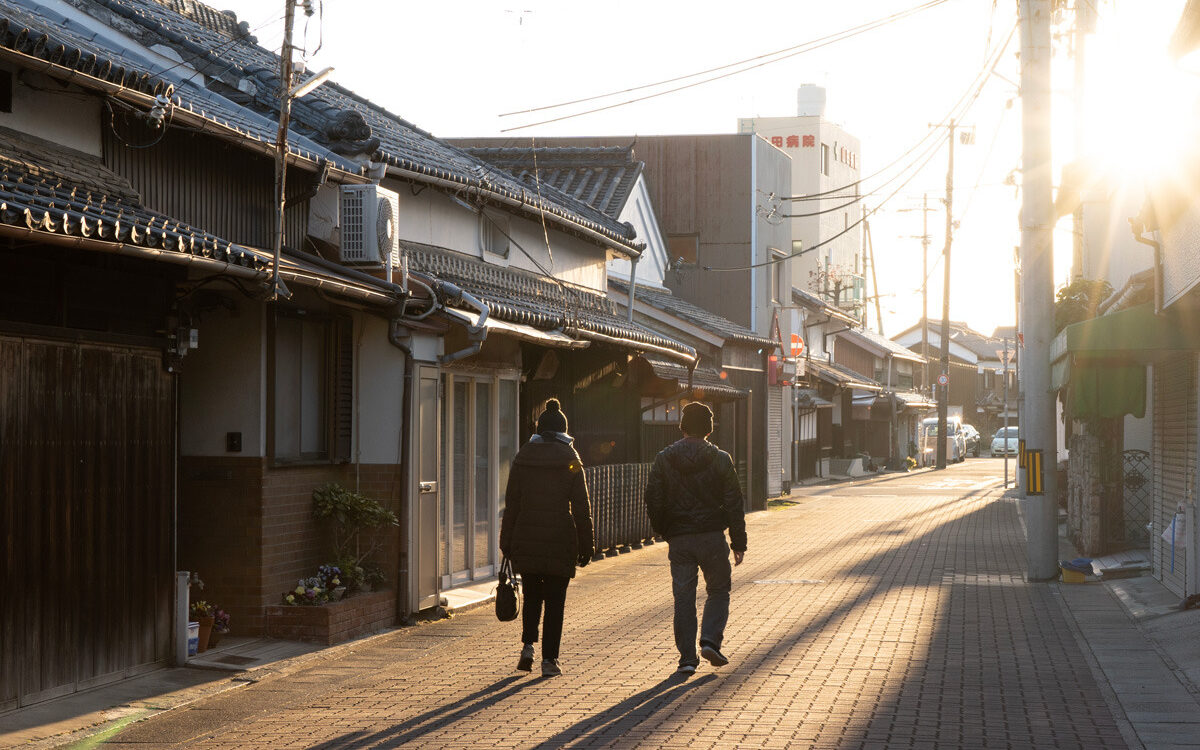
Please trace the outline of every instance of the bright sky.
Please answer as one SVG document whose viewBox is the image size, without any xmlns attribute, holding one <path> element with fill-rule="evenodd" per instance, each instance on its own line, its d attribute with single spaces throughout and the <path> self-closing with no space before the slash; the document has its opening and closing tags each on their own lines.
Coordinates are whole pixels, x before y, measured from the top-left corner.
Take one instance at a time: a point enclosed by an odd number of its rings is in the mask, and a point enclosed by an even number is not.
<svg viewBox="0 0 1200 750">
<path fill-rule="evenodd" d="M 922 5 L 924 0 L 800 0 L 788 3 L 698 3 L 679 0 L 611 0 L 605 4 L 551 0 L 461 0 L 451 3 L 344 0 L 325 3 L 323 16 L 297 25 L 297 42 L 321 51 L 309 61 L 310 69 L 335 66 L 334 79 L 438 136 L 496 136 L 503 129 L 647 94 L 648 90 L 528 117 L 498 115 L 621 90 L 697 72 L 793 46 Z M 941 5 L 819 49 L 702 86 L 576 118 L 505 134 L 517 136 L 732 133 L 739 117 L 794 115 L 796 87 L 813 82 L 827 88 L 827 116 L 862 140 L 862 175 L 870 175 L 911 149 L 960 99 L 997 45 L 1004 43 L 1016 21 L 1016 1 L 948 0 Z M 1016 35 L 963 124 L 975 128 L 975 145 L 956 145 L 951 316 L 985 333 L 1014 321 L 1013 260 L 1019 237 L 1020 102 L 1016 92 L 1018 39 Z M 1195 86 L 1196 77 L 1179 80 L 1161 54 L 1185 0 L 1074 0 L 1098 8 L 1099 26 L 1088 45 L 1090 141 L 1106 153 L 1141 154 L 1147 116 L 1178 99 L 1176 86 Z M 920 320 L 921 214 L 921 195 L 930 195 L 929 316 L 941 317 L 946 155 L 944 146 L 923 171 L 871 220 L 886 335 L 893 335 Z M 1055 28 L 1055 162 L 1067 161 L 1072 152 L 1070 29 L 1075 15 L 1067 9 Z M 282 37 L 283 0 L 217 0 L 255 28 L 261 44 L 278 50 Z M 1056 231 L 1056 285 L 1069 275 L 1071 229 L 1069 217 Z M 897 181 L 866 203 L 872 208 L 897 186 Z M 891 170 L 863 189 L 867 190 L 895 173 Z"/>
</svg>

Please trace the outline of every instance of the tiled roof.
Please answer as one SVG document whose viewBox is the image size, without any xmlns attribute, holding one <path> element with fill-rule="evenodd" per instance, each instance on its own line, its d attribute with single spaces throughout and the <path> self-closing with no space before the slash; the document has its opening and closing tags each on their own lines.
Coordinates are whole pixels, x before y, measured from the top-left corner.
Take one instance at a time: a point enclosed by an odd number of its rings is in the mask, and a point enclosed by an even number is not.
<svg viewBox="0 0 1200 750">
<path fill-rule="evenodd" d="M 692 389 L 728 397 L 743 397 L 747 395 L 747 391 L 730 386 L 715 369 L 699 366 L 692 372 Z M 688 384 L 688 368 L 679 363 L 658 355 L 643 353 L 642 358 L 646 360 L 657 378 L 678 382 L 682 387 Z"/>
<path fill-rule="evenodd" d="M 266 281 L 272 259 L 269 252 L 232 243 L 174 218 L 145 209 L 127 181 L 104 167 L 99 159 L 22 133 L 0 128 L 0 224 L 33 233 L 91 241 L 117 249 L 124 245 L 142 249 L 158 260 L 193 261 L 218 274 L 232 266 Z M 368 294 L 378 303 L 389 303 L 387 287 L 347 278 L 297 256 L 281 258 L 281 275 L 289 282 Z"/>
<path fill-rule="evenodd" d="M 381 141 L 374 159 L 424 178 L 440 179 L 463 188 L 481 189 L 517 202 L 522 210 L 533 215 L 544 211 L 551 219 L 597 232 L 628 254 L 636 254 L 644 246 L 631 235 L 630 228 L 615 221 L 599 210 L 552 187 L 543 190 L 540 196 L 503 170 L 487 164 L 333 82 L 327 82 L 292 104 L 292 129 L 316 142 L 328 143 L 325 130 L 336 116 L 347 109 L 359 112 L 371 127 L 372 135 Z M 154 35 L 158 42 L 173 48 L 202 71 L 212 71 L 215 89 L 261 114 L 278 117 L 279 56 L 259 46 L 225 15 L 195 0 L 91 0 L 141 27 L 144 33 Z"/>
<path fill-rule="evenodd" d="M 72 81 L 84 87 L 119 86 L 149 97 L 164 95 L 174 104 L 168 115 L 173 122 L 186 116 L 217 125 L 241 138 L 264 144 L 275 144 L 277 123 L 191 81 L 184 67 L 163 71 L 160 64 L 147 58 L 135 47 L 127 46 L 116 33 L 105 35 L 35 0 L 0 0 L 0 48 L 52 64 L 81 75 L 73 77 Z M 309 138 L 298 135 L 289 145 L 289 153 L 314 161 L 325 159 L 344 171 L 359 172 L 361 167 L 338 156 Z"/>
<path fill-rule="evenodd" d="M 693 357 L 697 354 L 693 348 L 628 321 L 617 313 L 614 303 L 605 296 L 588 290 L 562 284 L 541 276 L 515 269 L 504 268 L 473 259 L 443 248 L 401 240 L 401 244 L 408 257 L 411 269 L 428 273 L 459 286 L 487 304 L 492 315 L 501 320 L 547 330 L 578 328 L 603 335 L 672 350 Z"/>
<path fill-rule="evenodd" d="M 715 335 L 731 341 L 748 343 L 760 347 L 777 347 L 779 343 L 769 338 L 763 337 L 736 323 L 706 310 L 671 294 L 638 286 L 635 292 L 635 301 L 641 301 L 655 308 L 674 315 Z M 611 277 L 608 283 L 620 293 L 627 294 L 629 285 Z"/>
<path fill-rule="evenodd" d="M 873 379 L 867 378 L 850 369 L 836 363 L 818 359 L 810 359 L 805 361 L 806 367 L 810 373 L 826 381 L 842 387 L 850 387 L 870 390 L 883 391 L 883 386 Z"/>
<path fill-rule="evenodd" d="M 849 323 L 858 323 L 857 319 L 848 312 L 837 307 L 822 299 L 818 296 L 807 291 L 793 287 L 792 292 L 793 303 L 805 306 L 813 310 L 842 320 Z"/>
<path fill-rule="evenodd" d="M 901 358 L 916 362 L 923 362 L 927 360 L 919 354 L 867 328 L 839 332 L 839 336 L 856 337 L 877 348 Z"/>
<path fill-rule="evenodd" d="M 510 173 L 529 187 L 549 185 L 603 212 L 614 220 L 618 219 L 644 166 L 643 162 L 633 159 L 632 147 L 556 147 L 514 148 L 472 147 L 464 140 L 459 142 L 467 152 Z"/>
</svg>

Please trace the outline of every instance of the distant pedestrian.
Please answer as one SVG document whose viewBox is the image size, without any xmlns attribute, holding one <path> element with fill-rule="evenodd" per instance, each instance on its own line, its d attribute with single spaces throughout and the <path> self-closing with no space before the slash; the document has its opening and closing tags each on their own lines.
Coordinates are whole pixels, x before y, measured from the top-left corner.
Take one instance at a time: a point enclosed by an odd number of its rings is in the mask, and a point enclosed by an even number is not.
<svg viewBox="0 0 1200 750">
<path fill-rule="evenodd" d="M 593 528 L 587 488 L 580 457 L 573 446 L 566 418 L 557 399 L 549 399 L 537 422 L 537 432 L 518 451 L 508 478 L 499 547 L 520 575 L 524 594 L 522 610 L 522 649 L 516 669 L 531 672 L 543 606 L 545 611 L 542 627 L 542 675 L 547 677 L 560 675 L 559 654 L 567 588 L 577 566 L 586 567 L 594 553 Z"/>
<path fill-rule="evenodd" d="M 713 430 L 713 413 L 708 406 L 694 401 L 683 408 L 680 426 L 683 438 L 657 453 L 645 492 L 645 502 L 652 528 L 668 541 L 674 601 L 674 636 L 680 656 L 678 672 L 692 674 L 699 663 L 696 647 L 697 626 L 696 597 L 699 570 L 703 572 L 707 594 L 700 631 L 700 655 L 717 667 L 729 663 L 721 651 L 728 617 L 732 570 L 728 558 L 732 547 L 735 566 L 742 563 L 747 545 L 742 494 L 730 455 L 706 440 Z M 729 529 L 730 544 L 726 544 L 724 530 Z"/>
</svg>

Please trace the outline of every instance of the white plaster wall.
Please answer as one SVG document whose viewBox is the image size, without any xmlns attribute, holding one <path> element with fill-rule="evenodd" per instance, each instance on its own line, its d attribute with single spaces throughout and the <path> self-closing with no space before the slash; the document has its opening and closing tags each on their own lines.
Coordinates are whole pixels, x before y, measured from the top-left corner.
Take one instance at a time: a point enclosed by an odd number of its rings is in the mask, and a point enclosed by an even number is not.
<svg viewBox="0 0 1200 750">
<path fill-rule="evenodd" d="M 670 261 L 667 251 L 649 195 L 644 174 L 638 180 L 619 218 L 620 221 L 628 221 L 634 226 L 637 238 L 646 243 L 646 247 L 637 263 L 636 281 L 639 284 L 665 290 L 664 277 Z M 627 281 L 630 275 L 630 260 L 618 257 L 608 262 L 608 272 L 610 276 Z"/>
<path fill-rule="evenodd" d="M 861 142 L 836 125 L 817 116 L 791 117 L 739 118 L 739 133 L 755 132 L 774 143 L 792 158 L 791 192 L 786 197 L 807 195 L 833 190 L 858 181 L 861 170 Z M 844 196 L 818 200 L 786 201 L 782 204 L 784 214 L 811 214 L 849 204 L 844 208 L 815 216 L 791 218 L 791 239 L 802 242 L 802 248 L 813 248 L 861 218 L 861 203 L 850 203 L 845 196 L 857 195 L 857 187 L 844 191 Z M 817 291 L 811 282 L 820 262 L 862 271 L 862 259 L 857 257 L 861 252 L 862 234 L 860 225 L 824 247 L 803 254 L 790 263 L 793 286 L 809 291 Z M 829 176 L 822 175 L 822 143 L 833 149 L 847 148 L 854 156 L 854 167 L 831 157 Z M 804 146 L 806 136 L 812 137 L 813 146 Z"/>
<path fill-rule="evenodd" d="M 403 409 L 404 353 L 388 341 L 388 322 L 374 315 L 360 314 L 355 315 L 355 422 L 353 455 L 356 461 L 366 464 L 400 464 L 404 419 Z"/>
<path fill-rule="evenodd" d="M 1146 372 L 1146 407 L 1145 416 L 1139 419 L 1130 415 L 1124 416 L 1124 449 L 1129 450 L 1135 449 L 1151 451 L 1153 442 L 1153 399 L 1154 365 L 1147 365 Z"/>
<path fill-rule="evenodd" d="M 266 353 L 265 342 L 265 308 L 259 303 L 238 301 L 233 313 L 222 308 L 206 313 L 198 328 L 199 348 L 188 353 L 184 359 L 180 379 L 180 454 L 186 456 L 231 456 L 260 457 L 266 455 L 265 402 Z M 239 453 L 227 453 L 226 449 L 226 432 L 241 432 L 243 450 Z"/>
<path fill-rule="evenodd" d="M 39 74 L 26 71 L 19 74 L 10 66 L 0 66 L 0 70 L 14 72 L 12 113 L 0 113 L 0 126 L 35 136 L 95 156 L 101 156 L 101 104 L 99 98 L 78 92 L 63 92 L 57 83 Z M 40 91 L 26 84 L 26 80 L 39 87 Z"/>
<path fill-rule="evenodd" d="M 753 138 L 753 144 L 755 165 L 754 206 L 756 213 L 754 219 L 756 227 L 754 234 L 757 245 L 753 256 L 759 264 L 772 257 L 772 248 L 786 255 L 790 253 L 791 229 L 789 222 L 777 215 L 770 216 L 772 202 L 765 197 L 772 194 L 779 196 L 789 195 L 791 191 L 792 164 L 789 156 L 762 138 Z M 771 324 L 777 305 L 771 303 L 769 286 L 771 270 L 767 265 L 753 271 L 756 275 L 754 309 L 754 332 L 762 336 L 772 336 Z M 778 271 L 786 276 L 787 266 L 791 261 L 786 261 Z M 787 323 L 781 317 L 781 327 Z M 790 304 L 788 300 L 781 300 L 785 304 Z"/>
<path fill-rule="evenodd" d="M 408 183 L 388 180 L 382 185 L 398 194 L 400 206 L 396 224 L 401 239 L 451 250 L 504 267 L 517 268 L 541 275 L 544 269 L 560 280 L 605 293 L 608 251 L 597 242 L 576 237 L 559 230 L 557 224 L 547 219 L 544 232 L 541 222 L 510 212 L 508 233 L 523 250 L 510 246 L 508 258 L 503 259 L 490 255 L 484 258 L 481 247 L 479 214 L 453 200 L 443 192 L 430 188 L 414 191 Z M 310 234 L 336 244 L 340 241 L 340 232 L 337 226 L 338 186 L 323 187 L 310 206 Z M 549 251 L 546 242 L 547 233 L 550 241 Z"/>
</svg>

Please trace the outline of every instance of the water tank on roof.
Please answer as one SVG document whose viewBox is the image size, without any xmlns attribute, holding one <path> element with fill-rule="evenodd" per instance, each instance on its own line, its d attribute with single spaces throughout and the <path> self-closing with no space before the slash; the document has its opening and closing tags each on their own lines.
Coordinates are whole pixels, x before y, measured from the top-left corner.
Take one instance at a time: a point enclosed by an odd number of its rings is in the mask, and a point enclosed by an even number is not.
<svg viewBox="0 0 1200 750">
<path fill-rule="evenodd" d="M 826 102 L 826 92 L 823 87 L 813 84 L 803 84 L 797 91 L 798 116 L 824 116 Z"/>
</svg>

